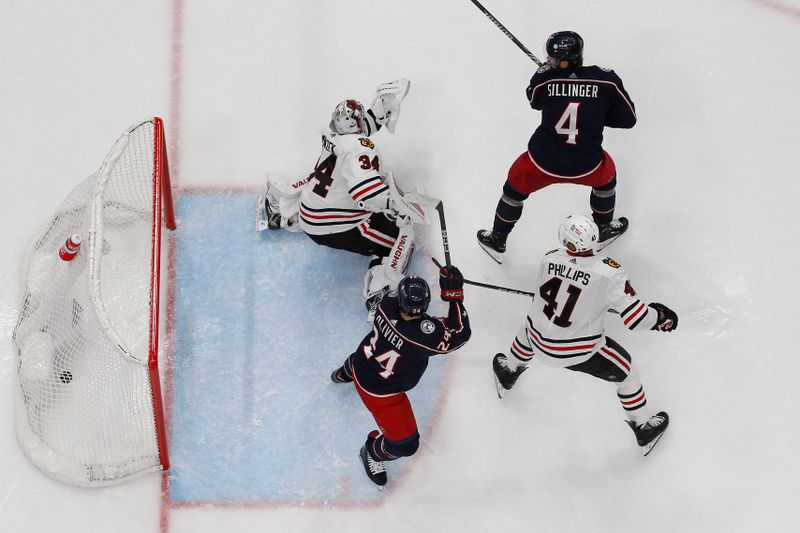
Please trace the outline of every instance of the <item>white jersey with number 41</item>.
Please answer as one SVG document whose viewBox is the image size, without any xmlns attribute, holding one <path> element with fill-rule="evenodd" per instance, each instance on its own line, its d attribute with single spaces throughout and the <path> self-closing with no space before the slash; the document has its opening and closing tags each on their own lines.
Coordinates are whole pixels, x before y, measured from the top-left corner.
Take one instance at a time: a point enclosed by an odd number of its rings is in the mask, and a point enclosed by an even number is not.
<svg viewBox="0 0 800 533">
<path fill-rule="evenodd" d="M 530 344 L 547 363 L 557 366 L 567 366 L 576 364 L 590 357 L 604 342 L 604 322 L 609 310 L 616 311 L 628 329 L 650 329 L 657 321 L 657 312 L 649 308 L 646 303 L 638 299 L 625 271 L 619 263 L 609 257 L 595 256 L 576 256 L 564 249 L 559 249 L 547 253 L 541 262 L 538 272 L 536 293 L 527 317 L 526 332 Z"/>
</svg>

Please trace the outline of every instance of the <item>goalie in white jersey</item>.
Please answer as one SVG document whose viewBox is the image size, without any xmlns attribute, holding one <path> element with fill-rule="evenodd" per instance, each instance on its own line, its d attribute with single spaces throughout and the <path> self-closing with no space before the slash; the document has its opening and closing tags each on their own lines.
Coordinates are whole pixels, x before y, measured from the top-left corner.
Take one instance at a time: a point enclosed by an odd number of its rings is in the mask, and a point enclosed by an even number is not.
<svg viewBox="0 0 800 533">
<path fill-rule="evenodd" d="M 321 134 L 321 152 L 311 176 L 290 186 L 276 176 L 269 177 L 267 193 L 259 200 L 259 228 L 302 230 L 318 244 L 371 257 L 364 283 L 364 295 L 369 310 L 373 308 L 390 286 L 395 286 L 403 277 L 414 246 L 413 223 L 424 222 L 424 212 L 421 207 L 405 199 L 396 187 L 390 174 L 382 173 L 380 154 L 370 136 L 384 127 L 393 133 L 401 106 L 410 86 L 409 80 L 401 79 L 379 85 L 371 108 L 366 111 L 361 103 L 352 99 L 343 100 L 335 108 L 328 127 Z"/>
<path fill-rule="evenodd" d="M 536 285 L 538 289 L 524 323 L 520 328 L 510 348 L 510 356 L 501 353 L 494 356 L 493 365 L 499 396 L 512 388 L 520 375 L 535 358 L 547 365 L 586 373 L 616 384 L 618 398 L 644 454 L 648 453 L 668 427 L 669 417 L 665 411 L 650 417 L 643 386 L 629 353 L 615 341 L 605 335 L 604 322 L 610 310 L 617 313 L 625 326 L 632 330 L 672 331 L 677 327 L 678 317 L 670 308 L 658 303 L 646 303 L 638 298 L 625 271 L 618 262 L 608 257 L 593 255 L 599 233 L 597 226 L 589 217 L 571 214 L 559 227 L 559 239 L 563 247 L 547 253 L 540 264 Z"/>
</svg>

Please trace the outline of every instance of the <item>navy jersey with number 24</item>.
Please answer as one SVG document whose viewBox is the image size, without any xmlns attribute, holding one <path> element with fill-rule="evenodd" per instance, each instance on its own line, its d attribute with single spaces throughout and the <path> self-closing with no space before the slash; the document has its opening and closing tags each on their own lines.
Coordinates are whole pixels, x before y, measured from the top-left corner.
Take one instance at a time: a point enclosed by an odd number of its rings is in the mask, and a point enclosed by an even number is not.
<svg viewBox="0 0 800 533">
<path fill-rule="evenodd" d="M 402 319 L 396 293 L 390 293 L 382 299 L 376 311 L 372 332 L 365 337 L 357 349 L 350 357 L 357 382 L 363 389 L 374 394 L 389 394 L 411 390 L 419 381 L 427 367 L 429 357 L 454 351 L 467 342 L 471 334 L 468 316 L 462 302 L 450 302 L 448 317 L 431 317 L 424 314 L 421 319 L 409 320 Z"/>
</svg>

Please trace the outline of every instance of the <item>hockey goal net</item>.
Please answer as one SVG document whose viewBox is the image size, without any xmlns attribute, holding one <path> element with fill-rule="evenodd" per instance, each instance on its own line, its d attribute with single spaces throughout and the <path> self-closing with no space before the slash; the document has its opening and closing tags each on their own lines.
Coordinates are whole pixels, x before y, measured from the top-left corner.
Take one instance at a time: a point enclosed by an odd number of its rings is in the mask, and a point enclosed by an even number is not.
<svg viewBox="0 0 800 533">
<path fill-rule="evenodd" d="M 13 337 L 17 353 L 17 435 L 23 451 L 38 468 L 60 481 L 79 486 L 104 486 L 169 466 L 158 366 L 159 286 L 162 213 L 165 226 L 175 228 L 163 123 L 157 117 L 133 125 L 116 142 L 97 172 L 75 187 L 35 240 L 26 256 L 24 299 Z M 58 253 L 73 234 L 82 237 L 82 245 L 70 261 Z"/>
</svg>

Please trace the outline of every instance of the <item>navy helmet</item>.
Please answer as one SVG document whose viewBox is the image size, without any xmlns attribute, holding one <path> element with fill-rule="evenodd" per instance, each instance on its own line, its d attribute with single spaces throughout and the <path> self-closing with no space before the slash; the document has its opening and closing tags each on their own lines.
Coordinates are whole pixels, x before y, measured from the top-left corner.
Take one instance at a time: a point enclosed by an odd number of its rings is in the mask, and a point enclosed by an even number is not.
<svg viewBox="0 0 800 533">
<path fill-rule="evenodd" d="M 429 285 L 423 278 L 411 275 L 402 279 L 398 285 L 397 292 L 399 305 L 402 311 L 407 314 L 413 316 L 418 316 L 423 314 L 427 309 L 430 302 L 431 296 Z"/>
<path fill-rule="evenodd" d="M 545 49 L 547 55 L 560 61 L 565 60 L 574 65 L 582 64 L 584 43 L 582 38 L 576 32 L 570 31 L 561 31 L 551 34 L 546 42 Z"/>
</svg>

